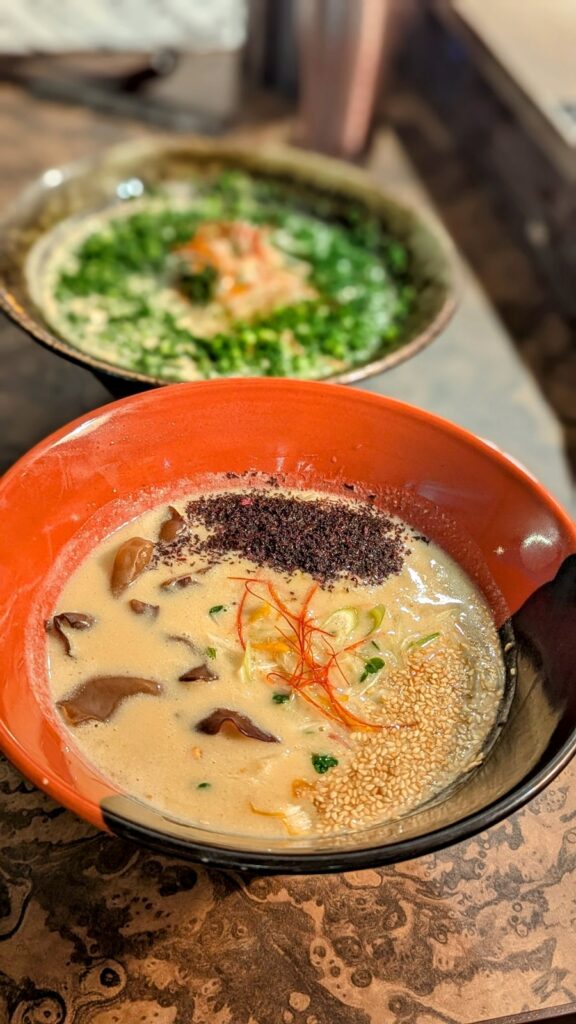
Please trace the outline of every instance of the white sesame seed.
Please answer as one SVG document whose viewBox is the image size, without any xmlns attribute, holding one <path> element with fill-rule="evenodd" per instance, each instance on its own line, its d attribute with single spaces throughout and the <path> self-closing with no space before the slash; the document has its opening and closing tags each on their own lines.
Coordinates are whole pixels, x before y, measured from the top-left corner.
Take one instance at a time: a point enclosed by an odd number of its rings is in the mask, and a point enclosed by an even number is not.
<svg viewBox="0 0 576 1024">
<path fill-rule="evenodd" d="M 477 758 L 486 734 L 493 721 L 499 698 L 498 692 L 488 695 L 485 689 L 475 687 L 471 664 L 460 647 L 444 645 L 432 656 L 424 650 L 413 651 L 407 658 L 404 666 L 390 672 L 382 681 L 379 693 L 373 693 L 373 711 L 369 718 L 385 727 L 379 732 L 351 732 L 352 750 L 349 758 L 316 783 L 312 797 L 322 832 L 340 831 L 395 818 L 413 809 L 449 784 L 461 771 L 463 765 Z M 462 714 L 463 703 L 475 695 L 476 689 L 482 690 L 484 704 L 476 717 Z M 352 694 L 348 707 L 366 717 L 366 705 L 357 702 Z"/>
</svg>

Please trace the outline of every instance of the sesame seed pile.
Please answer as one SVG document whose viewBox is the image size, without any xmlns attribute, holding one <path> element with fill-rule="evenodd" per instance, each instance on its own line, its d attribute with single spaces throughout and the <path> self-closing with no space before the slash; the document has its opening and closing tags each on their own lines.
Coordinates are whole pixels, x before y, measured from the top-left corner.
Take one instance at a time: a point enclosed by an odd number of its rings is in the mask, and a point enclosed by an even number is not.
<svg viewBox="0 0 576 1024">
<path fill-rule="evenodd" d="M 493 717 L 495 706 L 480 713 L 465 702 L 472 683 L 470 664 L 458 646 L 441 644 L 433 654 L 424 650 L 411 653 L 402 667 L 389 672 L 379 689 L 375 712 L 370 717 L 383 723 L 396 723 L 401 727 L 377 732 L 355 732 L 353 754 L 315 784 L 312 800 L 318 815 L 320 831 L 331 832 L 362 827 L 375 822 L 392 819 L 408 812 L 444 788 L 475 762 Z"/>
<path fill-rule="evenodd" d="M 233 554 L 248 558 L 256 564 L 290 574 L 298 570 L 305 572 L 322 585 L 330 584 L 340 576 L 366 583 L 382 583 L 388 576 L 401 572 L 406 552 L 403 526 L 369 505 L 325 498 L 303 499 L 297 496 L 261 490 L 224 492 L 194 499 L 187 504 L 186 513 L 192 531 L 160 549 L 160 557 L 166 561 L 196 554 L 216 558 Z M 207 536 L 201 536 L 192 530 L 199 525 L 207 529 Z"/>
</svg>

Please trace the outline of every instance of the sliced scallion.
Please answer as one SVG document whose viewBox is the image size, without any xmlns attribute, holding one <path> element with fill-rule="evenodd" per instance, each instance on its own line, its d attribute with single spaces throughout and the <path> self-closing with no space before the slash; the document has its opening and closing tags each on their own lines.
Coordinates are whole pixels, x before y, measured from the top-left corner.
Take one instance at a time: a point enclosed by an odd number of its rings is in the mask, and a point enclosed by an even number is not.
<svg viewBox="0 0 576 1024">
<path fill-rule="evenodd" d="M 343 637 L 350 635 L 356 628 L 359 622 L 359 613 L 357 609 L 352 607 L 345 607 L 332 612 L 325 621 L 324 626 L 327 630 L 334 634 L 337 639 Z"/>
<path fill-rule="evenodd" d="M 419 648 L 427 647 L 426 646 L 441 636 L 440 632 L 434 632 L 421 637 L 416 639 L 412 641 L 407 645 L 408 649 Z"/>
<path fill-rule="evenodd" d="M 377 630 L 381 626 L 386 610 L 384 605 L 378 605 L 368 611 L 368 615 L 372 624 L 369 635 Z"/>
</svg>

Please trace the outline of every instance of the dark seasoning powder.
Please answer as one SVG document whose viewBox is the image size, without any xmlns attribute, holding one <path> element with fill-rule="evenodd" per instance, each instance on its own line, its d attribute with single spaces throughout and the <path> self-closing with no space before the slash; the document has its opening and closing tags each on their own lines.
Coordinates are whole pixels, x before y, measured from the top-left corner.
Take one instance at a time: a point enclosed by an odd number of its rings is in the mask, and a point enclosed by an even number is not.
<svg viewBox="0 0 576 1024">
<path fill-rule="evenodd" d="M 325 498 L 303 499 L 296 496 L 254 490 L 250 491 L 232 491 L 194 499 L 185 507 L 189 528 L 172 542 L 157 545 L 155 563 L 171 564 L 192 555 L 201 555 L 214 562 L 229 554 L 243 556 L 256 564 L 290 574 L 298 570 L 307 573 L 324 587 L 343 576 L 368 584 L 379 584 L 389 576 L 400 572 L 407 552 L 403 527 L 375 508 L 359 503 Z M 208 536 L 202 538 L 192 530 L 200 525 L 208 529 Z"/>
</svg>

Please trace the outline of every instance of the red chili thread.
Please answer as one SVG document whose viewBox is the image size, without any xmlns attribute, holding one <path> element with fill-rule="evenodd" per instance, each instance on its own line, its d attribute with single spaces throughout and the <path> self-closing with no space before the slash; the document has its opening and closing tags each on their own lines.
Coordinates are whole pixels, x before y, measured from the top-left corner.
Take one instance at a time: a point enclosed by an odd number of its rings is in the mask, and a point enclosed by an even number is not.
<svg viewBox="0 0 576 1024">
<path fill-rule="evenodd" d="M 269 605 L 284 623 L 284 629 L 277 625 L 273 626 L 297 659 L 295 667 L 289 674 L 280 670 L 269 672 L 267 678 L 269 682 L 278 681 L 296 691 L 310 704 L 318 709 L 326 717 L 347 727 L 375 731 L 396 726 L 370 722 L 363 719 L 353 713 L 338 700 L 334 686 L 330 679 L 330 671 L 335 668 L 347 684 L 348 681 L 338 661 L 338 657 L 355 649 L 365 642 L 365 638 L 336 651 L 326 638 L 334 635 L 311 623 L 309 616 L 309 607 L 318 585 L 313 585 L 305 596 L 297 614 L 286 605 L 271 582 L 263 579 L 251 577 L 229 577 L 244 583 L 244 591 L 238 607 L 236 623 L 238 637 L 242 648 L 246 649 L 243 625 L 243 617 L 246 600 L 250 596 Z M 319 662 L 313 654 L 312 639 L 318 634 L 328 649 L 329 657 L 325 662 Z M 253 585 L 265 586 L 269 597 L 254 592 Z M 324 701 L 307 691 L 315 686 L 322 691 Z"/>
</svg>

